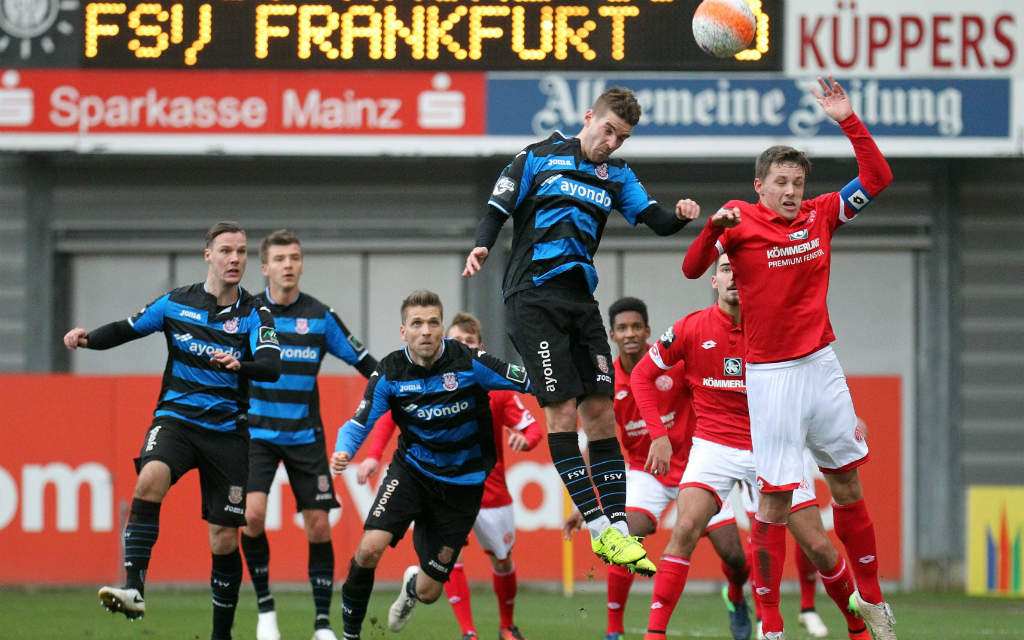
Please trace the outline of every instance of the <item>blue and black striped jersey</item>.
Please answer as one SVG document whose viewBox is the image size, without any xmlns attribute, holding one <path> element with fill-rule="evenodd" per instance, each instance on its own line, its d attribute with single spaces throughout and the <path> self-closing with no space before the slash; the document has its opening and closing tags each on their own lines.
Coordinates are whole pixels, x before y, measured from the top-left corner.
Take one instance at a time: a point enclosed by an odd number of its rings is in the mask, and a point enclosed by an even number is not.
<svg viewBox="0 0 1024 640">
<path fill-rule="evenodd" d="M 455 340 L 444 339 L 440 358 L 428 370 L 413 363 L 406 349 L 397 350 L 382 359 L 370 378 L 363 399 L 354 416 L 339 429 L 335 451 L 345 451 L 354 456 L 380 416 L 389 410 L 400 431 L 396 455 L 428 477 L 446 483 L 464 485 L 483 484 L 496 459 L 492 418 L 490 412 L 488 391 L 498 389 L 531 392 L 525 368 L 507 363 L 483 351 L 470 348 Z"/>
<path fill-rule="evenodd" d="M 160 330 L 164 333 L 168 349 L 168 357 L 163 376 L 162 388 L 154 416 L 171 418 L 216 431 L 233 431 L 244 425 L 247 407 L 248 379 L 236 372 L 214 368 L 209 359 L 215 351 L 227 352 L 239 360 L 250 360 L 256 352 L 265 349 L 279 350 L 273 317 L 268 309 L 259 307 L 255 298 L 239 286 L 239 297 L 235 304 L 222 309 L 217 309 L 216 298 L 205 290 L 205 284 L 201 282 L 173 290 L 157 299 L 129 318 L 128 323 L 140 337 Z"/>
<path fill-rule="evenodd" d="M 591 293 L 596 289 L 598 279 L 593 260 L 611 209 L 618 210 L 629 223 L 635 226 L 642 212 L 656 203 L 648 194 L 633 172 L 623 160 L 614 159 L 595 165 L 584 158 L 578 137 L 567 138 L 557 132 L 546 139 L 526 147 L 503 170 L 494 187 L 488 204 L 514 219 L 513 246 L 503 281 L 503 293 L 505 298 L 518 291 L 537 286 L 575 267 L 582 269 Z"/>
<path fill-rule="evenodd" d="M 250 436 L 280 445 L 309 444 L 321 439 L 323 434 L 317 378 L 323 359 L 328 352 L 353 366 L 365 359 L 376 364 L 364 347 L 348 330 L 333 309 L 311 296 L 300 292 L 298 297 L 290 306 L 273 303 L 268 290 L 256 297 L 260 304 L 269 308 L 274 318 L 281 349 L 281 377 L 275 382 L 251 382 L 249 412 Z M 370 364 L 367 372 L 374 367 Z"/>
</svg>

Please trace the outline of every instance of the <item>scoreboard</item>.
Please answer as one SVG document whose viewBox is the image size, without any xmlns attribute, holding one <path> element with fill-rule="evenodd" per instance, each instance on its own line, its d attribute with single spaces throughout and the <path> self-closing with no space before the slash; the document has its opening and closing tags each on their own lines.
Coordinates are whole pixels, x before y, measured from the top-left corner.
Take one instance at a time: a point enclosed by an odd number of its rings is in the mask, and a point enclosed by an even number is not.
<svg viewBox="0 0 1024 640">
<path fill-rule="evenodd" d="M 782 0 L 749 0 L 758 24 L 752 47 L 731 59 L 716 59 L 702 52 L 693 40 L 690 22 L 698 0 L 320 0 L 183 0 L 143 1 L 25 0 L 21 2 L 0 2 L 0 66 L 130 69 L 237 69 L 553 71 L 777 71 L 781 69 Z"/>
</svg>

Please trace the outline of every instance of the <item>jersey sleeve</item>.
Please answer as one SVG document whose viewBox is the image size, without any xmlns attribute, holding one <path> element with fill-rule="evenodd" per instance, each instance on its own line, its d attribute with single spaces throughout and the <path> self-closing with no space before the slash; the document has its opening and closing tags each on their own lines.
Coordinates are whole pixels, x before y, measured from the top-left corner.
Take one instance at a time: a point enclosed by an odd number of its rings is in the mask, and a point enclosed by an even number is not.
<svg viewBox="0 0 1024 640">
<path fill-rule="evenodd" d="M 265 305 L 252 310 L 249 316 L 248 321 L 250 328 L 249 336 L 251 353 L 255 354 L 263 349 L 271 349 L 279 352 L 280 348 L 275 326 L 275 322 L 272 313 Z"/>
<path fill-rule="evenodd" d="M 367 450 L 364 457 L 368 459 L 373 459 L 380 460 L 388 443 L 392 438 L 398 426 L 393 419 L 390 411 L 382 415 L 377 421 L 372 430 L 372 436 Z"/>
<path fill-rule="evenodd" d="M 506 216 L 510 216 L 530 191 L 535 173 L 532 150 L 524 149 L 504 168 L 494 186 L 487 204 L 503 212 Z"/>
<path fill-rule="evenodd" d="M 130 326 L 141 336 L 149 334 L 163 329 L 163 322 L 166 306 L 170 296 L 168 292 L 147 305 L 127 319 Z"/>
<path fill-rule="evenodd" d="M 353 417 L 339 428 L 335 446 L 335 452 L 345 451 L 354 457 L 377 421 L 384 413 L 390 410 L 389 401 L 393 387 L 378 367 L 369 378 L 364 394 L 363 400 L 359 404 Z"/>
<path fill-rule="evenodd" d="M 622 215 L 631 225 L 635 226 L 641 214 L 651 206 L 657 204 L 648 194 L 630 167 L 623 166 L 624 178 L 623 186 L 619 194 L 618 201 L 615 205 Z"/>
<path fill-rule="evenodd" d="M 688 249 L 684 257 L 682 268 L 685 276 L 690 279 L 696 279 L 702 277 L 707 270 L 723 251 L 725 230 L 722 226 L 712 224 L 710 216 L 708 221 Z M 738 205 L 738 201 L 728 201 L 721 209 L 728 209 Z"/>
<path fill-rule="evenodd" d="M 657 392 L 655 381 L 657 377 L 674 366 L 683 362 L 681 346 L 681 342 L 676 335 L 682 328 L 683 321 L 681 319 L 662 335 L 634 368 L 630 376 L 631 388 L 637 406 L 645 422 L 651 439 L 667 435 L 657 403 Z"/>
<path fill-rule="evenodd" d="M 506 362 L 482 350 L 473 350 L 473 373 L 475 381 L 483 388 L 487 390 L 493 390 L 506 389 L 523 393 L 531 393 L 532 389 L 525 367 L 515 364 Z"/>
<path fill-rule="evenodd" d="M 492 413 L 502 426 L 521 432 L 528 442 L 528 449 L 533 449 L 539 442 L 544 433 L 542 427 L 535 419 L 531 412 L 527 409 L 518 395 L 510 392 L 505 398 L 501 398 L 500 407 L 500 413 L 495 410 L 496 398 L 492 397 Z"/>
<path fill-rule="evenodd" d="M 325 314 L 325 334 L 327 349 L 334 356 L 353 366 L 368 355 L 367 350 L 357 338 L 350 332 L 337 314 L 333 309 L 328 309 Z"/>
</svg>

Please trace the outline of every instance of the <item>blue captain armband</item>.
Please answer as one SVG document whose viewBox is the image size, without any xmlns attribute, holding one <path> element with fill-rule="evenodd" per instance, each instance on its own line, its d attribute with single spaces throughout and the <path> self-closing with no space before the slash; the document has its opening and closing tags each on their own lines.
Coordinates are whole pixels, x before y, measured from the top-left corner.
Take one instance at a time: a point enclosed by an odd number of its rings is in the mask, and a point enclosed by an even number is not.
<svg viewBox="0 0 1024 640">
<path fill-rule="evenodd" d="M 863 187 L 858 176 L 840 190 L 839 194 L 842 201 L 849 212 L 849 218 L 857 215 L 864 208 L 872 202 L 873 198 Z"/>
</svg>

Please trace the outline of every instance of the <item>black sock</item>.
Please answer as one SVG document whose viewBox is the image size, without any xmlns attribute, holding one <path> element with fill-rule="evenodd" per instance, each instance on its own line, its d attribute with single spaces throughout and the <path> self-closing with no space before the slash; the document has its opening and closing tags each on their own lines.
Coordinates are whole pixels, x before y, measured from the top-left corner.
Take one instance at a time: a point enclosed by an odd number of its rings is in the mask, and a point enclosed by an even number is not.
<svg viewBox="0 0 1024 640">
<path fill-rule="evenodd" d="M 580 453 L 577 434 L 573 432 L 556 432 L 548 434 L 548 441 L 551 457 L 557 471 L 571 498 L 585 520 L 589 522 L 604 515 L 582 457 Z"/>
<path fill-rule="evenodd" d="M 329 616 L 333 590 L 334 556 L 332 543 L 328 541 L 320 543 L 309 543 L 309 554 L 308 575 L 311 584 L 316 614 L 314 625 L 315 629 L 330 627 Z"/>
<path fill-rule="evenodd" d="M 212 639 L 230 639 L 234 617 L 239 595 L 239 590 L 242 577 L 242 562 L 240 553 L 236 549 L 230 553 L 221 555 L 212 554 L 211 582 L 210 580 L 213 604 L 213 628 Z"/>
<path fill-rule="evenodd" d="M 626 492 L 626 476 L 624 459 L 617 438 L 613 437 L 599 440 L 594 440 L 589 443 L 590 464 L 591 474 L 605 513 L 613 523 L 626 520 L 625 508 Z"/>
<path fill-rule="evenodd" d="M 251 537 L 242 532 L 241 537 L 241 546 L 249 573 L 257 596 L 258 611 L 262 613 L 274 610 L 274 600 L 269 589 L 269 559 L 270 553 L 268 541 L 264 530 L 257 536 Z"/>
<path fill-rule="evenodd" d="M 374 577 L 375 569 L 360 567 L 353 558 L 350 564 L 350 569 L 346 580 L 342 586 L 342 600 L 343 626 L 346 637 L 359 637 L 374 584 Z"/>
<path fill-rule="evenodd" d="M 133 497 L 128 521 L 123 535 L 124 547 L 124 565 L 126 572 L 126 587 L 136 589 L 144 596 L 144 585 L 152 548 L 156 541 L 159 533 L 159 516 L 161 504 Z"/>
</svg>

